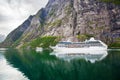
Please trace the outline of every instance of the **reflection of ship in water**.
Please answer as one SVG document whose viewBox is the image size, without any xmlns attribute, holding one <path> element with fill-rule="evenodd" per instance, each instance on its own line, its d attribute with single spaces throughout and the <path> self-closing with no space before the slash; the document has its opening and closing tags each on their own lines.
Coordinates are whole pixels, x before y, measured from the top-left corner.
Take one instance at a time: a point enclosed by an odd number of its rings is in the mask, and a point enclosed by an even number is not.
<svg viewBox="0 0 120 80">
<path fill-rule="evenodd" d="M 101 51 L 97 52 L 99 51 L 95 52 L 91 51 L 93 52 L 85 53 L 51 53 L 51 55 L 55 55 L 57 57 L 66 61 L 69 61 L 75 59 L 85 59 L 86 61 L 90 61 L 92 63 L 96 62 L 94 61 L 99 61 L 105 58 L 107 55 L 108 54 L 107 51 Z"/>
</svg>

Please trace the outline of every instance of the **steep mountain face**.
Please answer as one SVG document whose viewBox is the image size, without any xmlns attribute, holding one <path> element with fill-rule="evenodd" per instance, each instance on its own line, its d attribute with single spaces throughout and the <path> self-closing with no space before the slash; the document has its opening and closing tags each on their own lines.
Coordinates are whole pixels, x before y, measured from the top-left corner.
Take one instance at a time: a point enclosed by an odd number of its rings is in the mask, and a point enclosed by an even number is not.
<svg viewBox="0 0 120 80">
<path fill-rule="evenodd" d="M 4 42 L 4 44 L 9 45 L 13 45 L 17 40 L 19 44 L 16 46 L 20 46 L 26 42 L 29 42 L 34 39 L 41 36 L 50 36 L 48 35 L 57 36 L 62 36 L 62 40 L 67 40 L 69 39 L 73 41 L 79 41 L 79 37 L 81 37 L 81 35 L 87 37 L 93 36 L 97 39 L 100 39 L 109 44 L 109 43 L 120 42 L 120 6 L 112 4 L 113 3 L 107 3 L 101 2 L 97 0 L 49 0 L 49 1 L 45 8 L 41 9 L 37 14 L 31 17 L 27 20 L 20 26 L 8 35 L 8 36 Z"/>
<path fill-rule="evenodd" d="M 5 35 L 0 34 L 0 44 L 3 40 L 4 42 L 5 36 Z"/>
<path fill-rule="evenodd" d="M 75 40 L 76 36 L 79 35 L 83 34 L 84 35 L 91 35 L 97 38 L 98 39 L 103 39 L 106 43 L 112 42 L 116 39 L 114 38 L 119 38 L 120 36 L 120 7 L 112 4 L 108 4 L 100 2 L 97 0 L 54 0 L 56 1 L 51 0 L 48 4 L 46 8 L 49 14 L 52 13 L 52 15 L 48 15 L 47 22 L 45 22 L 49 25 L 45 25 L 45 31 L 44 35 L 52 35 L 56 36 L 59 35 L 64 36 L 64 38 L 65 40 L 69 38 L 73 40 Z"/>
<path fill-rule="evenodd" d="M 8 47 L 15 43 L 19 38 L 20 40 L 20 38 L 22 35 L 30 25 L 31 23 L 31 19 L 32 21 L 33 16 L 30 16 L 24 23 L 10 33 L 5 40 L 0 46 L 3 47 Z"/>
</svg>

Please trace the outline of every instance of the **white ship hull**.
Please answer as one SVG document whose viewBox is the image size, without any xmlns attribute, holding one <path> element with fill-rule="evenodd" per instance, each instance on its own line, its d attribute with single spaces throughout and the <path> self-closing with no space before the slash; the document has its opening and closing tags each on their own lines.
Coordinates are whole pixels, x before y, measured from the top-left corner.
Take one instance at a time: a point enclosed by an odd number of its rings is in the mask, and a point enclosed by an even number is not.
<svg viewBox="0 0 120 80">
<path fill-rule="evenodd" d="M 95 53 L 93 52 L 97 51 L 99 52 L 100 51 L 107 51 L 107 48 L 101 47 L 95 47 L 81 48 L 72 48 L 58 47 L 52 47 L 52 48 L 55 52 L 68 53 L 87 53 L 91 52 L 92 55 L 92 51 L 94 55 Z"/>
</svg>

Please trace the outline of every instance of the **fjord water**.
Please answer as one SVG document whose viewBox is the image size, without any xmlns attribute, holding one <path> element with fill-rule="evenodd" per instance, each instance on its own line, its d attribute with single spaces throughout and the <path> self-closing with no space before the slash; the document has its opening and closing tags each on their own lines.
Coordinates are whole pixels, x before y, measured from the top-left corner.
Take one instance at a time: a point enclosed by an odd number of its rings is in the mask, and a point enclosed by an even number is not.
<svg viewBox="0 0 120 80">
<path fill-rule="evenodd" d="M 54 55 L 50 55 L 51 52 L 48 50 L 46 50 L 42 52 L 36 52 L 33 50 L 24 50 L 24 51 L 12 49 L 9 49 L 5 51 L 0 51 L 0 80 L 120 80 L 120 50 L 110 50 L 106 53 L 108 53 L 103 59 L 99 59 L 92 63 L 91 63 L 88 58 L 87 61 L 84 57 L 78 57 L 78 56 L 73 58 L 74 54 L 71 59 L 72 60 L 67 60 L 64 58 L 68 58 L 71 56 L 63 57 L 61 58 Z M 90 55 L 81 55 L 83 56 L 87 56 L 91 59 L 97 58 L 97 55 L 90 57 Z"/>
</svg>

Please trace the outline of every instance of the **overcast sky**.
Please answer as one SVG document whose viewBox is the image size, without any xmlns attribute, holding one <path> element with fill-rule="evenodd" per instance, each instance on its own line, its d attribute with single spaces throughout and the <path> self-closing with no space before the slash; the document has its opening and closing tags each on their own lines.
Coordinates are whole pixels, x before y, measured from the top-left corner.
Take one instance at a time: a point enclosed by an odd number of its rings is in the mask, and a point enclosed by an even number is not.
<svg viewBox="0 0 120 80">
<path fill-rule="evenodd" d="M 33 14 L 37 13 L 38 10 L 40 10 L 40 8 L 45 7 L 46 3 L 47 5 L 48 0 L 0 0 L 0 34 L 2 34 L 6 35 L 16 28 L 26 20 L 30 15 L 35 15 Z"/>
</svg>

